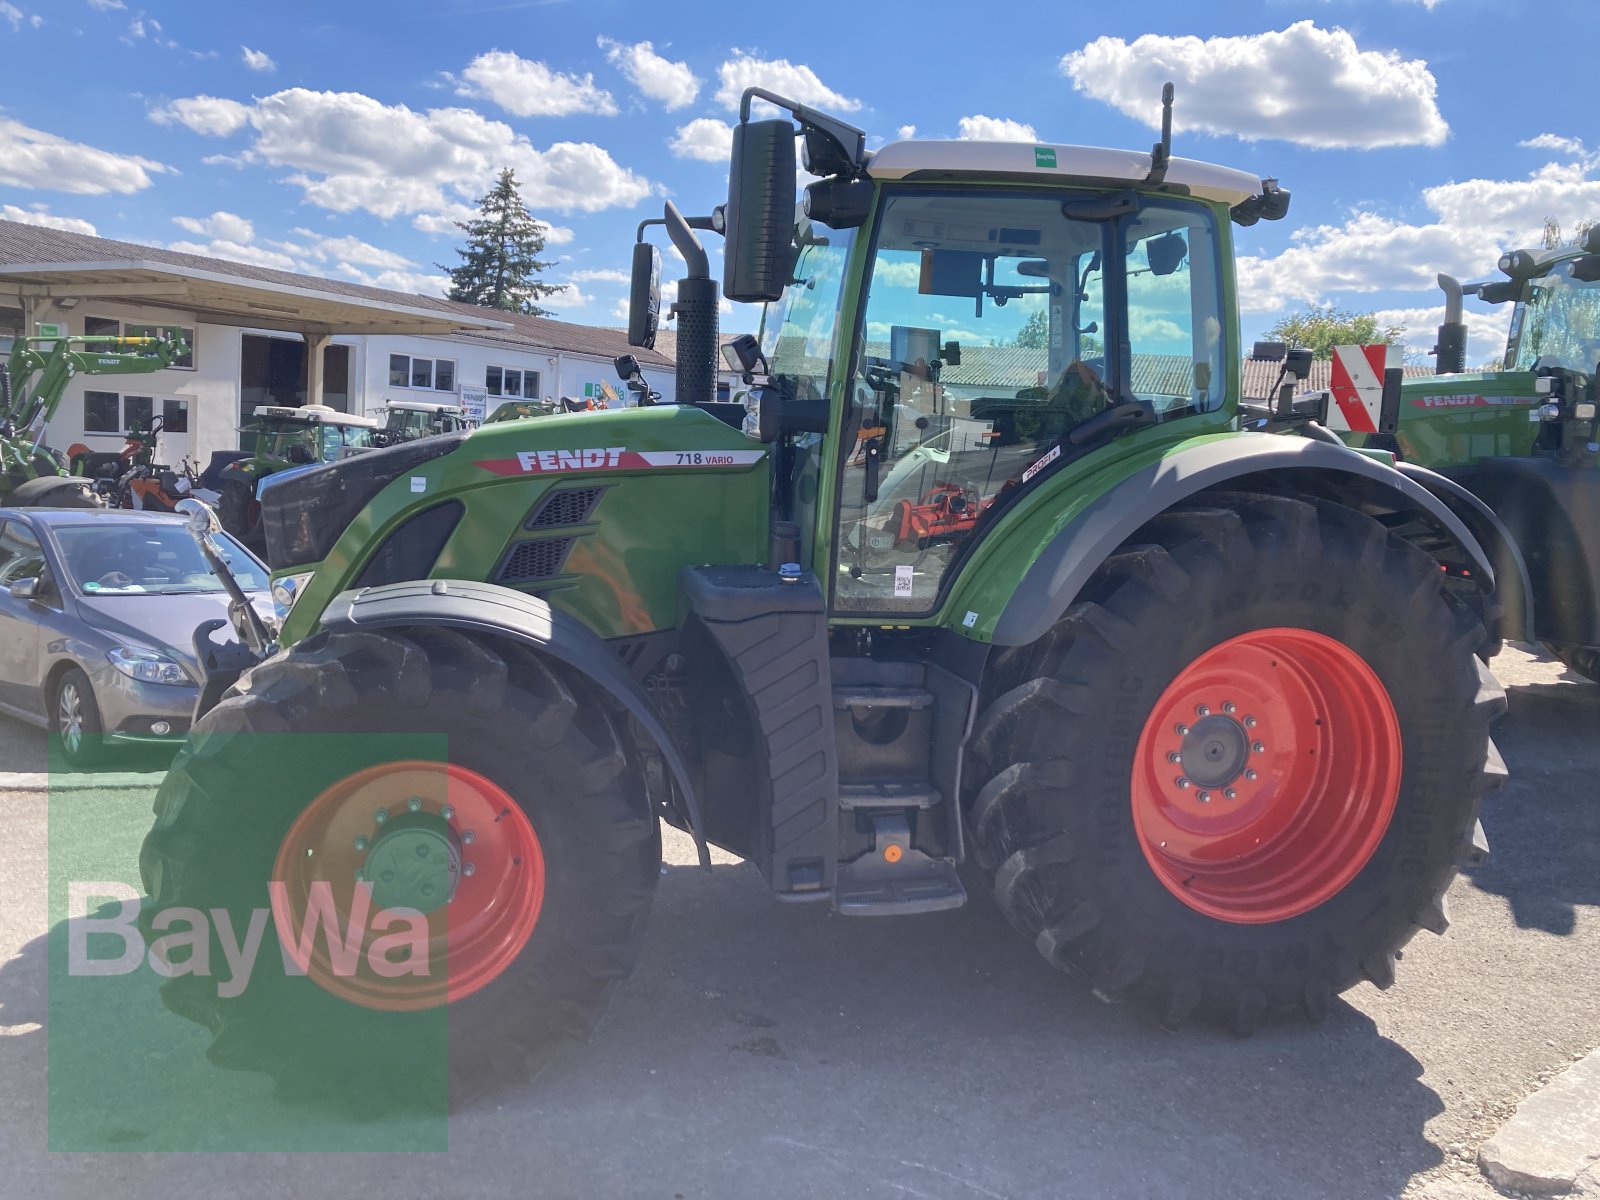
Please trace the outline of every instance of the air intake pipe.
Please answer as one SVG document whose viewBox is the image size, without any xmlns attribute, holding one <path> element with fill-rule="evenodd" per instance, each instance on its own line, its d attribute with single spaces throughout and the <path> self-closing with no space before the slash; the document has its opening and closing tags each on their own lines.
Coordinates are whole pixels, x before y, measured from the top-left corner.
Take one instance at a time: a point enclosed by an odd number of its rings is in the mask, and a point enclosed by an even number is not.
<svg viewBox="0 0 1600 1200">
<path fill-rule="evenodd" d="M 1463 320 L 1463 287 L 1457 279 L 1441 272 L 1437 277 L 1437 283 L 1445 295 L 1445 320 L 1438 328 L 1436 345 L 1433 352 L 1436 357 L 1435 372 L 1440 375 L 1458 373 L 1465 371 L 1467 328 Z"/>
</svg>

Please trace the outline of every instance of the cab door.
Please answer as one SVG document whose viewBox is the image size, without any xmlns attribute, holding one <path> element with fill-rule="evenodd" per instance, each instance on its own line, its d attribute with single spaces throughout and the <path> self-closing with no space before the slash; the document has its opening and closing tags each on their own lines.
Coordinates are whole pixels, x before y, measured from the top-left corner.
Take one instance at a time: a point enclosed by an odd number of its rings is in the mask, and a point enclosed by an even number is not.
<svg viewBox="0 0 1600 1200">
<path fill-rule="evenodd" d="M 0 702 L 33 713 L 41 713 L 39 670 L 42 629 L 40 620 L 45 611 L 36 601 L 14 597 L 10 591 L 10 584 L 25 578 L 43 579 L 46 574 L 45 563 L 38 539 L 29 527 L 16 518 L 0 521 Z"/>
</svg>

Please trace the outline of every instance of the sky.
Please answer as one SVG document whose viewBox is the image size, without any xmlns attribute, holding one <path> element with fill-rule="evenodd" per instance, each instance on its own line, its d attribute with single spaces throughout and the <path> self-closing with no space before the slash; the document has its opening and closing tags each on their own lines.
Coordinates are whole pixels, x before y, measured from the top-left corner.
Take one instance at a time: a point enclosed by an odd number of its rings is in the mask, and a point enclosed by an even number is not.
<svg viewBox="0 0 1600 1200">
<path fill-rule="evenodd" d="M 1537 244 L 1546 216 L 1567 230 L 1600 217 L 1600 149 L 1587 146 L 1588 69 L 1560 52 L 1565 29 L 1582 45 L 1594 15 L 1584 0 L 1154 0 L 1111 6 L 1064 0 L 983 6 L 885 0 L 875 3 L 627 5 L 608 0 L 281 0 L 270 6 L 164 0 L 0 0 L 6 86 L 0 93 L 0 217 L 437 295 L 465 219 L 502 165 L 514 167 L 533 215 L 549 225 L 547 280 L 571 285 L 548 303 L 563 320 L 619 325 L 635 225 L 671 199 L 685 212 L 707 212 L 726 195 L 728 131 L 742 88 L 754 82 L 842 116 L 868 131 L 870 147 L 902 137 L 969 137 L 1146 148 L 1155 136 L 1161 83 L 1176 82 L 1175 153 L 1278 178 L 1294 195 L 1288 219 L 1235 231 L 1245 344 L 1284 313 L 1318 303 L 1382 313 L 1416 354 L 1431 348 L 1440 314 L 1437 272 L 1484 279 L 1504 249 Z M 1510 312 L 1469 301 L 1470 363 L 1498 357 Z M 758 314 L 741 304 L 724 313 L 724 329 L 753 329 Z"/>
</svg>

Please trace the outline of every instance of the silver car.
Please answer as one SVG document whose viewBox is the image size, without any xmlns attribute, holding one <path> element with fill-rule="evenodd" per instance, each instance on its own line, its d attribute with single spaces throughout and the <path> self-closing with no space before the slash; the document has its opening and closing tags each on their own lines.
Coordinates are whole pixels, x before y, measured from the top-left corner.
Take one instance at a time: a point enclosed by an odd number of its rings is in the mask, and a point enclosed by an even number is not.
<svg viewBox="0 0 1600 1200">
<path fill-rule="evenodd" d="M 117 744 L 178 743 L 187 732 L 203 675 L 192 641 L 196 628 L 210 619 L 227 617 L 228 599 L 178 515 L 131 511 L 19 509 L 0 508 L 0 709 L 58 735 L 63 754 L 72 766 L 91 766 Z M 234 539 L 217 535 L 235 575 L 262 612 L 270 614 L 267 569 Z"/>
</svg>

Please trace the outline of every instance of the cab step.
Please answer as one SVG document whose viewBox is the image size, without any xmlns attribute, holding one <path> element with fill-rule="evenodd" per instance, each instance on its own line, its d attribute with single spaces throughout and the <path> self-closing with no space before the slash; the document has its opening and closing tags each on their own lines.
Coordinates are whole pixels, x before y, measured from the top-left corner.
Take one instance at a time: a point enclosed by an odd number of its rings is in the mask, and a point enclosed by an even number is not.
<svg viewBox="0 0 1600 1200">
<path fill-rule="evenodd" d="M 832 690 L 833 706 L 836 711 L 854 708 L 899 708 L 915 710 L 927 709 L 933 705 L 934 695 L 922 687 L 879 686 L 858 684 L 846 685 L 835 684 Z"/>
<path fill-rule="evenodd" d="M 843 810 L 902 809 L 930 810 L 942 803 L 942 795 L 931 783 L 924 781 L 892 780 L 842 782 L 839 794 L 839 807 Z"/>
<path fill-rule="evenodd" d="M 869 850 L 852 860 L 838 864 L 833 906 L 843 915 L 856 916 L 903 915 L 959 908 L 967 899 L 952 858 L 930 856 L 912 847 L 910 823 L 902 812 L 862 813 L 857 816 L 869 824 Z"/>
</svg>

